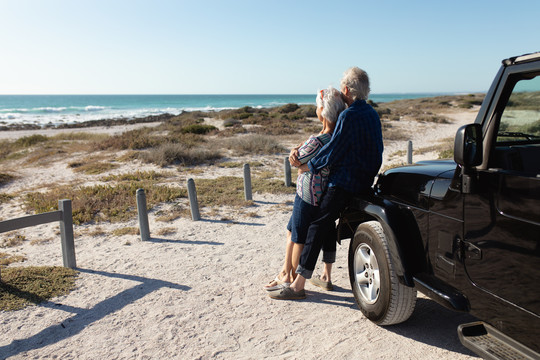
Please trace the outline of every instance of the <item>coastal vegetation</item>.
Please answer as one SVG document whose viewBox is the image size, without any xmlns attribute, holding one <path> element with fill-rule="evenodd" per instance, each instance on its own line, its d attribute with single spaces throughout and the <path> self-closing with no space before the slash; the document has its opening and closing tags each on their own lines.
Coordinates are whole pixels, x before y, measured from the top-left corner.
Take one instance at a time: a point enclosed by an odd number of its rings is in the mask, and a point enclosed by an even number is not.
<svg viewBox="0 0 540 360">
<path fill-rule="evenodd" d="M 138 188 L 143 188 L 147 191 L 148 207 L 152 208 L 161 203 L 177 201 L 186 197 L 186 189 L 164 178 L 172 176 L 154 171 L 110 174 L 135 161 L 156 165 L 162 168 L 177 168 L 182 173 L 194 175 L 202 172 L 202 167 L 240 168 L 245 162 L 230 160 L 236 157 L 249 156 L 287 155 L 287 150 L 282 144 L 283 137 L 288 137 L 293 143 L 320 129 L 313 105 L 287 104 L 279 107 L 266 109 L 247 107 L 215 112 L 185 112 L 177 116 L 162 116 L 160 125 L 145 126 L 116 135 L 112 135 L 84 132 L 62 133 L 51 137 L 40 135 L 25 136 L 13 141 L 3 140 L 0 148 L 1 162 L 12 161 L 34 166 L 44 166 L 72 154 L 80 154 L 67 163 L 67 169 L 88 176 L 105 176 L 97 179 L 101 183 L 87 186 L 56 185 L 35 191 L 28 191 L 23 194 L 12 194 L 0 193 L 0 204 L 20 198 L 28 211 L 41 212 L 53 210 L 59 198 L 69 198 L 73 200 L 74 218 L 76 224 L 104 221 L 122 221 L 134 215 L 133 195 Z M 408 119 L 424 122 L 444 123 L 448 121 L 444 112 L 479 105 L 483 98 L 482 93 L 395 101 L 377 104 L 370 102 L 381 116 L 385 141 L 405 141 L 411 136 L 407 132 L 392 126 L 391 122 Z M 229 204 L 243 204 L 241 198 L 241 178 L 231 178 L 215 180 L 198 180 L 199 198 L 204 206 L 220 206 L 227 202 L 219 199 L 229 198 Z M 279 169 L 264 170 L 264 164 L 259 161 L 256 166 L 262 169 L 255 172 L 254 191 L 290 193 L 281 183 Z M 452 158 L 452 144 L 447 140 L 436 147 L 415 149 L 415 154 L 435 150 L 441 158 Z M 3 172 L 0 176 L 0 186 L 12 182 L 15 176 Z M 100 125 L 94 121 L 88 125 Z M 81 128 L 87 124 L 76 124 Z M 255 168 L 255 161 L 249 165 Z M 144 124 L 149 119 L 141 119 Z M 219 128 L 216 121 L 222 124 Z"/>
<path fill-rule="evenodd" d="M 449 119 L 439 114 L 456 109 L 469 109 L 475 106 L 480 106 L 485 95 L 480 93 L 476 94 L 471 94 L 447 96 L 439 96 L 426 98 L 399 100 L 386 103 L 376 104 L 374 107 L 383 121 L 388 120 L 396 120 L 407 119 L 422 122 L 448 123 Z"/>
<path fill-rule="evenodd" d="M 31 192 L 26 194 L 23 199 L 24 204 L 27 210 L 37 213 L 41 213 L 53 210 L 57 208 L 58 199 L 72 199 L 73 222 L 77 225 L 85 223 L 106 221 L 117 222 L 124 221 L 136 215 L 134 200 L 134 195 L 139 188 L 145 189 L 148 209 L 150 209 L 157 204 L 167 202 L 187 196 L 187 192 L 184 188 L 159 185 L 152 181 L 126 181 L 111 185 L 104 185 L 82 186 L 78 187 L 66 186 L 53 187 L 46 192 Z"/>
<path fill-rule="evenodd" d="M 69 293 L 75 286 L 75 281 L 78 273 L 73 269 L 62 267 L 48 267 L 13 267 L 3 268 L 1 272 L 0 291 L 0 311 L 19 310 L 31 304 L 38 304 L 55 297 Z M 4 258 L 0 253 L 0 259 Z"/>
<path fill-rule="evenodd" d="M 178 116 L 168 115 L 133 120 L 127 124 L 142 123 L 141 127 L 115 135 L 82 131 L 62 133 L 53 136 L 37 135 L 26 136 L 15 140 L 0 140 L 0 202 L 1 206 L 22 207 L 28 213 L 41 213 L 57 209 L 59 199 L 71 198 L 76 237 L 82 235 L 112 237 L 111 241 L 122 237 L 123 244 L 130 245 L 129 237 L 138 235 L 138 228 L 126 224 L 137 217 L 135 194 L 140 187 L 145 190 L 148 209 L 158 222 L 170 222 L 182 217 L 190 218 L 185 179 L 194 176 L 202 216 L 233 223 L 240 217 L 257 218 L 257 202 L 245 200 L 241 169 L 247 162 L 252 170 L 252 189 L 253 193 L 294 194 L 296 186 L 285 187 L 283 179 L 283 163 L 291 144 L 297 144 L 320 130 L 320 124 L 316 117 L 315 106 L 288 104 L 280 107 L 265 109 L 246 107 L 215 112 L 185 112 Z M 0 254 L 2 297 L 0 301 L 0 310 L 18 309 L 28 304 L 39 302 L 68 291 L 72 288 L 76 273 L 64 268 L 9 267 L 14 263 L 27 261 L 24 255 L 12 254 L 7 251 Z M 371 103 L 381 117 L 385 142 L 406 141 L 412 135 L 398 126 L 396 121 L 411 120 L 426 123 L 445 123 L 450 121 L 445 114 L 480 105 L 483 97 L 480 93 L 456 96 L 406 100 L 377 104 Z M 1 190 L 18 180 L 19 174 L 14 169 L 20 168 L 45 169 L 54 164 L 63 164 L 63 171 L 75 174 L 71 183 L 43 184 L 9 193 Z M 0 248 L 9 249 L 25 244 L 36 245 L 49 241 L 50 237 L 27 239 L 24 232 L 0 233 Z M 433 151 L 441 158 L 452 158 L 452 139 L 445 139 L 437 145 L 415 149 L 414 155 Z M 94 122 L 77 125 L 77 127 L 111 125 L 112 121 Z M 113 223 L 119 227 L 107 232 L 99 224 Z M 169 227 L 155 233 L 163 237 L 176 231 Z M 397 151 L 391 158 L 398 159 L 405 157 L 404 151 Z M 275 204 L 287 212 L 290 208 L 290 204 Z M 394 160 L 394 166 L 404 164 Z M 41 281 L 40 290 L 35 287 Z"/>
</svg>

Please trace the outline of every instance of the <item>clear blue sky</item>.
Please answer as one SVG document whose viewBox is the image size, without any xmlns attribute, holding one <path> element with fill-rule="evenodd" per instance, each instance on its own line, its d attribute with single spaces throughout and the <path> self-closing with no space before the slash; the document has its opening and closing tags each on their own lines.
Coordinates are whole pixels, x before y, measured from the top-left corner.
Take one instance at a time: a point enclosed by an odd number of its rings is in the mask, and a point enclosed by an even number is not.
<svg viewBox="0 0 540 360">
<path fill-rule="evenodd" d="M 416 1 L 412 0 L 348 1 L 276 1 L 134 0 L 0 0 L 0 94 L 308 94 L 330 85 L 337 87 L 343 71 L 352 65 L 364 68 L 370 75 L 373 93 L 413 92 L 461 92 L 486 91 L 503 58 L 540 50 L 540 0 L 525 0 L 513 2 L 494 0 Z"/>
</svg>

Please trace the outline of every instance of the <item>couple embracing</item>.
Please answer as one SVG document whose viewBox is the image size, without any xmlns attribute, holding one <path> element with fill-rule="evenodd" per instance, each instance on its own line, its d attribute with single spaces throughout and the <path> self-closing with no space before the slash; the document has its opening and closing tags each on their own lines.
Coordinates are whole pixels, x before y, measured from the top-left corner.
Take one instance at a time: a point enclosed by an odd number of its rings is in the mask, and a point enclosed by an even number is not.
<svg viewBox="0 0 540 360">
<path fill-rule="evenodd" d="M 287 239 L 284 264 L 280 273 L 264 287 L 270 297 L 275 299 L 290 300 L 305 298 L 304 284 L 308 279 L 312 284 L 327 290 L 332 290 L 331 271 L 336 255 L 336 233 L 335 222 L 353 197 L 369 191 L 382 162 L 383 143 L 380 119 L 377 113 L 366 101 L 370 90 L 368 73 L 354 66 L 345 72 L 341 81 L 341 93 L 332 87 L 321 91 L 316 95 L 317 115 L 323 126 L 322 131 L 316 136 L 311 136 L 306 142 L 291 150 L 289 160 L 292 165 L 298 168 L 297 191 L 293 208 L 293 212 L 287 227 Z M 321 248 L 323 252 L 323 274 L 319 277 L 312 277 Z"/>
</svg>

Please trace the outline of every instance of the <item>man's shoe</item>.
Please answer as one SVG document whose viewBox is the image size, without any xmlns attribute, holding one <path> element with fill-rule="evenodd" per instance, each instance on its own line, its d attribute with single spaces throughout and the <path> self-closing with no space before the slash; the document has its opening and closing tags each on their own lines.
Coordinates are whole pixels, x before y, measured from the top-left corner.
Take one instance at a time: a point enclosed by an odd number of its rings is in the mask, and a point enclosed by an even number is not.
<svg viewBox="0 0 540 360">
<path fill-rule="evenodd" d="M 296 300 L 305 299 L 305 297 L 306 299 L 305 290 L 303 289 L 299 291 L 294 291 L 292 288 L 288 287 L 281 290 L 277 290 L 275 291 L 269 292 L 269 297 L 280 300 Z"/>
<path fill-rule="evenodd" d="M 309 281 L 310 283 L 327 291 L 332 291 L 333 289 L 333 285 L 331 281 L 328 282 L 326 281 L 321 280 L 320 277 L 312 277 L 314 278 L 310 278 Z"/>
</svg>

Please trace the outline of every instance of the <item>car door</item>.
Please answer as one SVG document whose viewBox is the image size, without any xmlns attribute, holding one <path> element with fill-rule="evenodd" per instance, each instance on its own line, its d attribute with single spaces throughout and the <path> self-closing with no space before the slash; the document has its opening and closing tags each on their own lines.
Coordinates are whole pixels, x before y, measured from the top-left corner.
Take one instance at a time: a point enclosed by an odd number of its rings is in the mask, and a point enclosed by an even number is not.
<svg viewBox="0 0 540 360">
<path fill-rule="evenodd" d="M 466 196 L 464 206 L 464 261 L 467 274 L 474 285 L 493 296 L 493 300 L 513 305 L 528 312 L 540 315 L 540 144 L 540 71 L 525 72 L 508 72 L 504 87 L 501 91 L 489 124 L 496 129 L 485 155 L 489 156 L 487 169 L 477 171 L 477 189 Z"/>
</svg>

